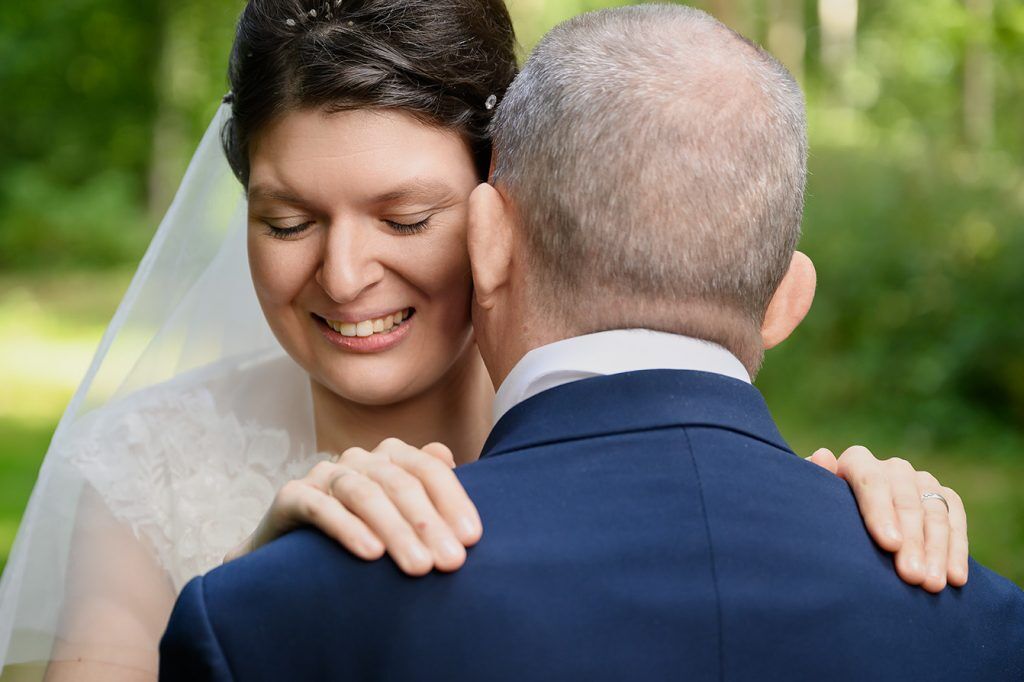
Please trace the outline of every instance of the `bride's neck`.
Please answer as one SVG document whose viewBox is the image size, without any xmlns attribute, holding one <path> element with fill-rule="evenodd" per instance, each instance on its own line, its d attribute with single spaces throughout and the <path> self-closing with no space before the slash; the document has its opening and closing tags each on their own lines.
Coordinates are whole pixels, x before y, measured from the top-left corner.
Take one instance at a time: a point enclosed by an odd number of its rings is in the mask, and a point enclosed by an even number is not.
<svg viewBox="0 0 1024 682">
<path fill-rule="evenodd" d="M 385 438 L 396 437 L 418 448 L 432 441 L 442 442 L 451 449 L 458 465 L 474 460 L 478 457 L 491 425 L 491 413 L 494 396 L 493 386 L 478 351 L 474 345 L 445 378 L 423 393 L 400 403 L 377 406 L 360 404 L 344 399 L 313 380 L 312 387 L 317 446 L 320 451 L 341 452 L 350 447 L 358 447 L 371 450 Z"/>
</svg>

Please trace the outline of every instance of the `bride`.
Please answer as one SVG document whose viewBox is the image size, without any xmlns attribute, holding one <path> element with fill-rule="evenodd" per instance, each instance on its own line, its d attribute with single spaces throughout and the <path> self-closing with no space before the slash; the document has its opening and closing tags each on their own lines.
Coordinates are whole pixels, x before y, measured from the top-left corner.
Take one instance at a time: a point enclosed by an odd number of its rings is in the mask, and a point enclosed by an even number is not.
<svg viewBox="0 0 1024 682">
<path fill-rule="evenodd" d="M 250 0 L 241 15 L 230 61 L 231 93 L 217 112 L 145 257 L 51 443 L 0 586 L 0 662 L 5 678 L 137 680 L 156 678 L 158 642 L 177 593 L 189 579 L 303 524 L 313 524 L 368 561 L 388 553 L 408 575 L 459 568 L 484 528 L 450 467 L 475 459 L 490 428 L 494 392 L 475 347 L 469 315 L 471 285 L 464 231 L 467 196 L 488 175 L 487 121 L 516 71 L 514 32 L 502 0 Z M 964 509 L 955 493 L 901 460 L 878 461 L 864 448 L 851 448 L 839 460 L 821 450 L 810 459 L 849 481 L 874 539 L 895 556 L 895 568 L 903 579 L 932 591 L 967 582 Z M 951 508 L 920 499 L 924 490 L 943 492 Z"/>
</svg>

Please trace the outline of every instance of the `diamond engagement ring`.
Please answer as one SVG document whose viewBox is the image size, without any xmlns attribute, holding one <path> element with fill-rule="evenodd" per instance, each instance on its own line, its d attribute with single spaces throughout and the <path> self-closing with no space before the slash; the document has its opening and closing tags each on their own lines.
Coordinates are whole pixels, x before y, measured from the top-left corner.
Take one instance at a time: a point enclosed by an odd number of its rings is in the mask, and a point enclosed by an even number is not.
<svg viewBox="0 0 1024 682">
<path fill-rule="evenodd" d="M 947 501 L 941 494 L 933 492 L 923 492 L 921 496 L 922 502 L 929 499 L 936 499 L 942 502 L 945 506 L 947 510 L 947 514 L 951 510 Z"/>
</svg>

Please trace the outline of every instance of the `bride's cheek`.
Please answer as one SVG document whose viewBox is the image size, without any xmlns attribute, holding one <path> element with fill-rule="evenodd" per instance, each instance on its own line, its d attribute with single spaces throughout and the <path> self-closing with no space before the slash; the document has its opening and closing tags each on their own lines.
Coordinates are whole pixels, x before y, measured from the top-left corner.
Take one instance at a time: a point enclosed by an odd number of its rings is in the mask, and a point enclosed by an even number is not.
<svg viewBox="0 0 1024 682">
<path fill-rule="evenodd" d="M 309 283 L 315 279 L 318 261 L 318 250 L 313 239 L 300 240 L 288 242 L 257 237 L 250 237 L 249 246 L 250 269 L 254 286 L 258 297 L 265 310 L 269 314 L 268 306 L 289 305 Z"/>
</svg>

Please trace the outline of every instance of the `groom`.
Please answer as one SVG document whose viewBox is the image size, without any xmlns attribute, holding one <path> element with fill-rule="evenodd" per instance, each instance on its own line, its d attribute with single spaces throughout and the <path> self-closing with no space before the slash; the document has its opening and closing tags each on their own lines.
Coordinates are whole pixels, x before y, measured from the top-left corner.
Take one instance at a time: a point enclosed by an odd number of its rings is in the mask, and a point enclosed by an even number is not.
<svg viewBox="0 0 1024 682">
<path fill-rule="evenodd" d="M 497 422 L 479 461 L 457 471 L 487 524 L 487 533 L 460 572 L 409 580 L 388 562 L 363 563 L 314 530 L 298 531 L 190 583 L 180 597 L 160 649 L 164 680 L 337 680 L 1006 679 L 1024 678 L 1024 592 L 973 562 L 968 586 L 931 595 L 902 583 L 867 535 L 846 483 L 793 454 L 778 432 L 759 393 L 750 384 L 766 349 L 786 338 L 808 311 L 813 293 L 814 269 L 795 249 L 801 221 L 806 151 L 803 103 L 798 86 L 775 60 L 701 12 L 683 7 L 649 5 L 584 15 L 555 28 L 538 47 L 506 96 L 494 120 L 495 160 L 492 182 L 472 194 L 469 245 L 476 289 L 475 316 L 478 344 L 497 386 Z"/>
</svg>

